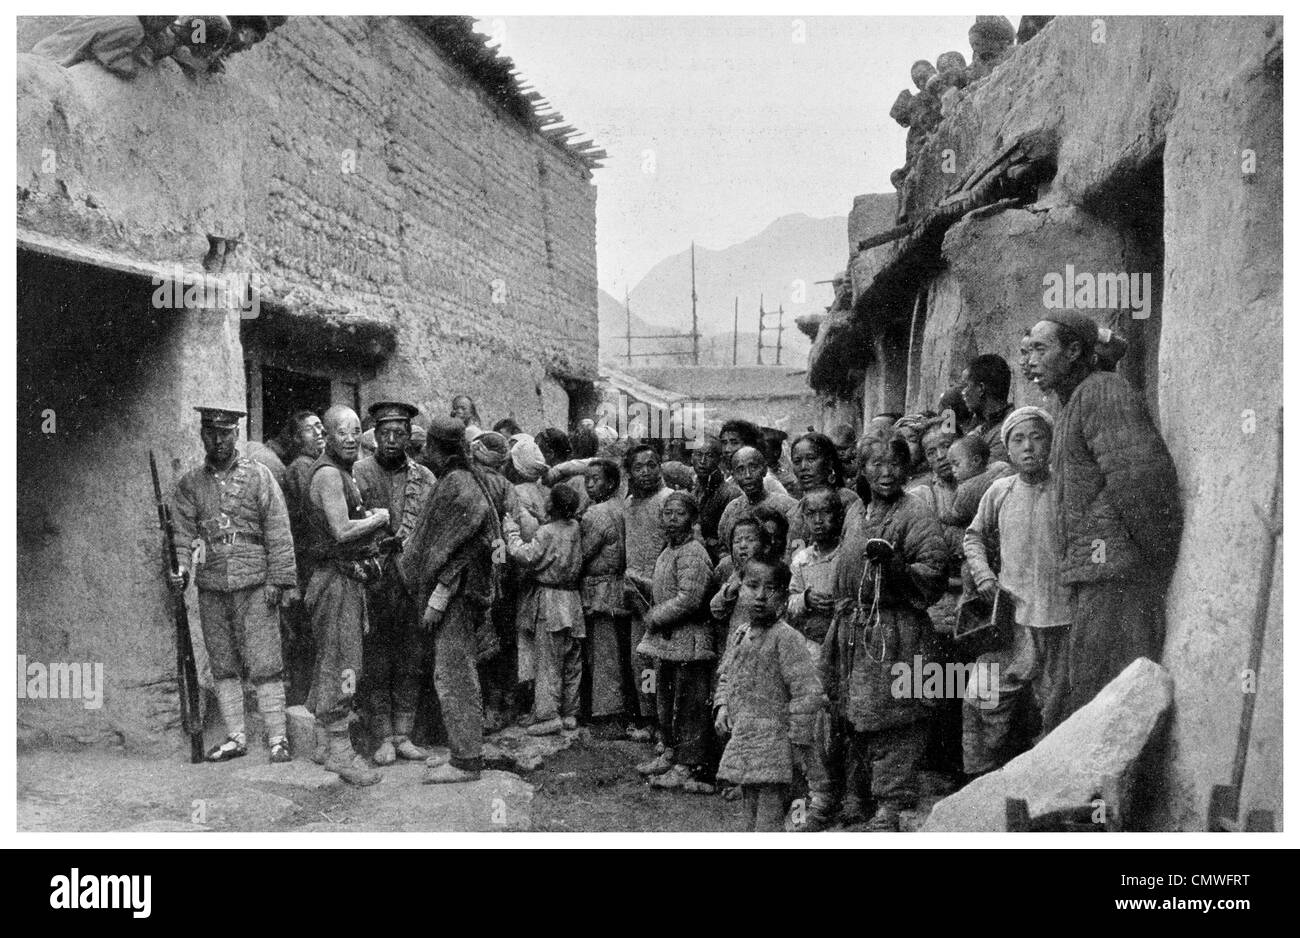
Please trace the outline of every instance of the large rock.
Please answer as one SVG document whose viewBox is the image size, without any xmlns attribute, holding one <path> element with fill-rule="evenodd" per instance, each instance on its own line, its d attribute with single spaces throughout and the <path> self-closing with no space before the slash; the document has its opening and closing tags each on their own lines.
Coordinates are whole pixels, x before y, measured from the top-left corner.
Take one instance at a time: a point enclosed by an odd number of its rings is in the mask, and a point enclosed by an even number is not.
<svg viewBox="0 0 1300 938">
<path fill-rule="evenodd" d="M 1122 800 L 1127 801 L 1144 766 L 1140 757 L 1163 731 L 1173 701 L 1173 682 L 1166 669 L 1148 659 L 1142 657 L 1134 661 L 1090 702 L 1029 751 L 936 804 L 922 831 L 998 831 L 1006 829 L 1006 798 L 1025 798 L 1031 817 L 1051 811 L 1088 805 L 1099 796 L 1106 778 L 1117 777 Z"/>
</svg>

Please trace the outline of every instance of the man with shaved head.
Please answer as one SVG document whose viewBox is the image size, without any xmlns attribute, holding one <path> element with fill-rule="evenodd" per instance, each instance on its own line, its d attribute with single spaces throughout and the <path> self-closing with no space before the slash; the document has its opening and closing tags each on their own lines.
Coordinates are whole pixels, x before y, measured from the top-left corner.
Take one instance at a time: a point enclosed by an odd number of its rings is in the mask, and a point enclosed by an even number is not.
<svg viewBox="0 0 1300 938">
<path fill-rule="evenodd" d="M 352 747 L 349 732 L 353 701 L 362 671 L 362 638 L 366 628 L 366 585 L 381 575 L 376 539 L 389 523 L 388 508 L 367 509 L 351 470 L 358 457 L 362 432 L 359 417 L 350 408 L 336 405 L 324 414 L 325 450 L 311 467 L 306 512 L 306 549 L 315 566 L 305 599 L 317 648 L 315 675 L 307 703 L 327 737 L 325 768 L 352 785 L 372 785 L 382 778 Z"/>
<path fill-rule="evenodd" d="M 695 482 L 693 494 L 699 506 L 699 525 L 704 544 L 715 564 L 725 550 L 718 538 L 718 526 L 723 512 L 728 504 L 742 493 L 734 483 L 726 481 L 723 471 L 723 448 L 720 440 L 715 436 L 707 435 L 698 440 L 692 454 L 692 462 L 695 473 Z"/>
<path fill-rule="evenodd" d="M 768 468 L 764 454 L 756 447 L 746 446 L 736 451 L 732 458 L 732 480 L 743 493 L 731 501 L 723 511 L 717 528 L 719 544 L 729 544 L 733 526 L 743 517 L 750 517 L 760 504 L 770 504 L 785 516 L 799 503 L 785 492 L 771 492 L 765 486 Z"/>
</svg>

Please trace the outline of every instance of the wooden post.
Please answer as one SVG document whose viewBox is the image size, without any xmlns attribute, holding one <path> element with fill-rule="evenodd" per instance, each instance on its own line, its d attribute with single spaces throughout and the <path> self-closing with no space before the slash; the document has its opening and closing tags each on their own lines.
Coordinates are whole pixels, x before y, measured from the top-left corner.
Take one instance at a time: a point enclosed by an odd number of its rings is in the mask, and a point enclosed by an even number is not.
<svg viewBox="0 0 1300 938">
<path fill-rule="evenodd" d="M 738 310 L 739 302 L 738 295 L 735 299 L 735 306 L 733 316 L 733 367 L 736 367 L 737 363 L 738 335 Z"/>
</svg>

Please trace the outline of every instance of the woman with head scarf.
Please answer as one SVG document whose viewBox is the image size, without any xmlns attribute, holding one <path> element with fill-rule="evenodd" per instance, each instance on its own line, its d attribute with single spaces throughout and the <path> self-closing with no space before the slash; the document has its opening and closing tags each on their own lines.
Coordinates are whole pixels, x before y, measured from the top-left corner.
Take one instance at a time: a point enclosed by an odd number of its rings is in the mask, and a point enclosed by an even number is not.
<svg viewBox="0 0 1300 938">
<path fill-rule="evenodd" d="M 546 517 L 546 500 L 549 491 L 542 480 L 548 468 L 546 461 L 539 446 L 531 435 L 521 433 L 512 438 L 514 442 L 509 451 L 509 460 L 513 475 L 517 480 L 515 487 L 523 516 L 520 524 L 522 537 L 526 541 L 531 540 Z"/>
<path fill-rule="evenodd" d="M 834 489 L 844 512 L 860 498 L 848 487 L 853 481 L 847 477 L 838 450 L 828 436 L 815 432 L 808 432 L 796 438 L 791 447 L 791 464 L 800 489 L 805 494 L 824 488 Z M 790 555 L 807 545 L 809 538 L 801 502 L 788 510 Z"/>
</svg>

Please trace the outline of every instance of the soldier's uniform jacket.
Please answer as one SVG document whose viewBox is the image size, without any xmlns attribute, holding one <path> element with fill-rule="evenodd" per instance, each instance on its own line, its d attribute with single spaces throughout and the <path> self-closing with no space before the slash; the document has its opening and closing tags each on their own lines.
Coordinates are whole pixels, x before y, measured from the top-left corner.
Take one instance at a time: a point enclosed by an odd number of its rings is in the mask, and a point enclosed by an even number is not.
<svg viewBox="0 0 1300 938">
<path fill-rule="evenodd" d="M 229 592 L 265 583 L 293 589 L 298 585 L 293 542 L 284 498 L 269 468 L 237 452 L 231 468 L 217 472 L 206 463 L 186 473 L 178 484 L 175 505 L 178 562 L 191 566 L 196 540 L 201 541 L 201 562 L 193 564 L 193 575 L 198 589 Z"/>
<path fill-rule="evenodd" d="M 352 469 L 352 474 L 359 488 L 363 503 L 371 508 L 384 507 L 390 511 L 390 519 L 382 536 L 397 536 L 404 546 L 422 514 L 435 485 L 434 475 L 428 468 L 408 459 L 404 465 L 394 470 L 385 469 L 373 456 L 356 461 Z"/>
</svg>

